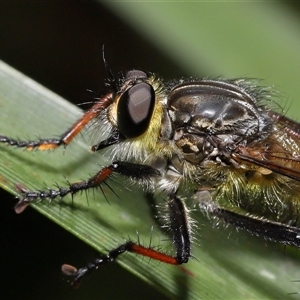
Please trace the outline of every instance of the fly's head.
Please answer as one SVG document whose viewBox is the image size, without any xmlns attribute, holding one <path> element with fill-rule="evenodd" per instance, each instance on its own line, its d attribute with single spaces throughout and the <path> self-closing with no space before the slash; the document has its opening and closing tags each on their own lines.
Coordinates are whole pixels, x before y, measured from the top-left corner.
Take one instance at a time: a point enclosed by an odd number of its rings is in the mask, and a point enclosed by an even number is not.
<svg viewBox="0 0 300 300">
<path fill-rule="evenodd" d="M 165 147 L 165 143 L 161 143 L 161 134 L 165 131 L 162 130 L 164 113 L 166 104 L 166 90 L 161 80 L 157 78 L 152 74 L 137 70 L 133 70 L 128 72 L 113 83 L 112 87 L 114 88 L 111 105 L 104 111 L 100 117 L 107 124 L 105 131 L 110 131 L 110 136 L 104 141 L 97 145 L 96 150 L 112 145 L 113 155 L 122 160 L 144 161 L 150 154 L 150 161 L 152 156 L 155 157 L 160 155 L 164 156 L 167 152 L 171 152 L 170 147 Z"/>
</svg>

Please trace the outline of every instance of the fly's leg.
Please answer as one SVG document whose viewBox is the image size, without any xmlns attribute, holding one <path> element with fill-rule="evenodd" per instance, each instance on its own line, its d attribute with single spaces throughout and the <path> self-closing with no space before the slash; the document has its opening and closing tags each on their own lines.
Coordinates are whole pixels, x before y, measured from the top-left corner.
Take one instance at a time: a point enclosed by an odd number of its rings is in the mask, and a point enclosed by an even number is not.
<svg viewBox="0 0 300 300">
<path fill-rule="evenodd" d="M 0 143 L 3 143 L 20 148 L 26 148 L 27 150 L 31 150 L 35 149 L 40 150 L 46 150 L 55 149 L 61 145 L 66 146 L 78 135 L 81 131 L 89 122 L 97 117 L 101 111 L 108 107 L 112 102 L 113 98 L 113 94 L 111 93 L 103 97 L 88 110 L 84 114 L 69 130 L 62 134 L 60 138 L 46 139 L 41 139 L 34 141 L 22 141 L 0 135 Z"/>
<path fill-rule="evenodd" d="M 165 253 L 154 249 L 150 247 L 146 247 L 138 243 L 131 241 L 129 241 L 113 249 L 106 254 L 101 255 L 88 265 L 77 270 L 76 268 L 65 263 L 62 267 L 63 274 L 73 277 L 72 286 L 76 288 L 78 287 L 83 277 L 93 271 L 104 265 L 115 261 L 119 256 L 125 252 L 130 252 L 165 263 L 175 265 L 179 265 L 183 263 L 187 263 L 191 255 L 190 243 L 191 243 L 189 219 L 187 209 L 181 199 L 174 194 L 169 195 L 167 203 L 169 215 L 169 225 L 172 236 L 174 246 L 176 250 L 176 255 L 174 256 Z"/>
<path fill-rule="evenodd" d="M 113 173 L 117 173 L 136 180 L 143 181 L 147 182 L 153 177 L 160 175 L 159 171 L 151 167 L 150 166 L 116 161 L 110 165 L 103 168 L 93 176 L 91 178 L 74 183 L 70 183 L 67 187 L 59 187 L 56 189 L 52 189 L 33 191 L 28 191 L 23 187 L 19 187 L 21 194 L 19 202 L 15 205 L 15 211 L 20 214 L 30 203 L 35 202 L 41 202 L 45 200 L 52 201 L 58 197 L 62 198 L 69 194 L 73 196 L 78 192 L 88 190 L 94 188 L 101 187 L 102 184 L 107 184 L 108 179 Z"/>
<path fill-rule="evenodd" d="M 236 228 L 242 229 L 247 231 L 254 235 L 261 237 L 267 240 L 270 240 L 287 245 L 292 245 L 300 248 L 300 229 L 291 225 L 279 223 L 258 217 L 245 215 L 234 211 L 231 211 L 227 209 L 222 207 L 217 203 L 213 201 L 207 192 L 199 191 L 195 196 L 196 201 L 202 211 L 213 217 L 232 225 Z"/>
<path fill-rule="evenodd" d="M 270 240 L 287 245 L 292 245 L 300 248 L 300 229 L 292 226 L 266 220 L 252 216 L 251 217 L 239 214 L 225 209 L 219 208 L 213 212 L 215 216 L 229 224 L 241 229 L 245 230 L 255 235 L 263 238 L 267 240 Z"/>
<path fill-rule="evenodd" d="M 174 246 L 177 254 L 173 256 L 135 242 L 129 241 L 110 251 L 107 255 L 102 255 L 87 266 L 78 270 L 70 265 L 63 265 L 62 270 L 66 275 L 70 275 L 74 277 L 73 286 L 77 287 L 82 279 L 85 275 L 105 264 L 115 261 L 117 257 L 125 252 L 131 252 L 169 264 L 177 265 L 188 262 L 190 255 L 191 238 L 190 221 L 188 215 L 188 211 L 183 201 L 175 194 L 168 195 L 167 203 L 169 222 L 168 226 L 172 237 Z M 47 199 L 51 201 L 58 197 L 61 198 L 69 194 L 73 195 L 78 192 L 94 188 L 99 187 L 103 184 L 107 184 L 109 177 L 114 173 L 120 174 L 126 177 L 131 178 L 137 181 L 146 182 L 150 181 L 152 177 L 160 176 L 160 172 L 150 166 L 117 161 L 108 166 L 103 168 L 93 176 L 87 180 L 69 184 L 67 187 L 59 187 L 56 189 L 50 189 L 43 191 L 27 191 L 23 188 L 22 196 L 14 209 L 18 212 L 22 212 L 29 203 L 34 202 L 42 201 Z"/>
</svg>

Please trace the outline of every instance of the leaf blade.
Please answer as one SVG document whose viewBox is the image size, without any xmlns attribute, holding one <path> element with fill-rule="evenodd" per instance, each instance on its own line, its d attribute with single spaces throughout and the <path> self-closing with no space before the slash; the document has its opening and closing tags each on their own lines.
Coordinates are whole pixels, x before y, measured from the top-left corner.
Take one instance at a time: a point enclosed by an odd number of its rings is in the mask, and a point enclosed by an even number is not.
<svg viewBox="0 0 300 300">
<path fill-rule="evenodd" d="M 255 298 L 266 297 L 265 290 L 257 291 L 257 284 L 253 290 L 248 287 L 249 281 L 245 282 L 239 278 L 240 274 L 249 275 L 245 270 L 253 268 L 253 262 L 259 257 L 264 257 L 266 268 L 273 270 L 271 274 L 275 274 L 278 264 L 285 266 L 280 260 L 281 252 L 275 252 L 266 261 L 268 251 L 255 253 L 249 263 L 242 262 L 249 260 L 249 247 L 248 242 L 237 246 L 225 238 L 228 232 L 211 228 L 209 223 L 197 215 L 201 228 L 205 227 L 205 233 L 202 233 L 201 241 L 206 247 L 194 246 L 193 255 L 201 261 L 192 260 L 188 265 L 178 268 L 161 264 L 156 268 L 156 262 L 150 262 L 151 267 L 144 261 L 133 255 L 127 255 L 119 260 L 121 264 L 147 282 L 153 285 L 169 297 L 177 297 L 184 294 L 188 299 L 208 298 L 228 298 L 238 295 L 248 296 Z M 109 193 L 110 206 L 99 192 L 88 204 L 85 195 L 76 197 L 75 204 L 71 205 L 71 199 L 66 199 L 63 206 L 54 203 L 50 205 L 44 204 L 38 204 L 34 207 L 45 215 L 100 251 L 113 248 L 122 240 L 127 239 L 127 231 L 131 237 L 135 237 L 135 231 L 139 229 L 139 238 L 147 244 L 152 233 L 154 246 L 158 244 L 165 246 L 159 231 L 151 232 L 151 228 L 154 224 L 145 201 L 142 199 L 140 191 L 129 191 L 125 198 L 126 191 L 120 187 L 122 199 L 116 199 Z M 80 115 L 80 111 L 60 98 L 4 64 L 0 64 L 0 81 L 1 131 L 14 136 L 26 136 L 38 130 L 50 136 L 52 132 L 60 133 L 66 128 Z M 35 189 L 45 186 L 43 181 L 52 186 L 58 177 L 68 176 L 69 181 L 79 180 L 85 176 L 98 170 L 100 164 L 105 165 L 110 159 L 106 157 L 102 160 L 102 156 L 89 155 L 86 150 L 87 146 L 81 140 L 67 148 L 65 155 L 62 151 L 48 153 L 40 152 L 29 152 L 10 148 L 4 145 L 0 145 L 1 157 L 1 184 L 6 190 L 15 193 L 15 184 L 20 183 L 31 189 Z M 286 295 L 285 288 L 289 291 L 293 291 L 291 285 L 285 285 L 280 289 L 272 290 L 272 296 Z M 300 277 L 299 271 L 295 270 L 288 275 L 291 280 Z M 215 289 L 216 285 L 226 287 L 222 293 Z M 228 255 L 234 248 L 235 256 Z M 268 286 L 271 282 L 264 282 L 264 286 Z M 58 184 L 63 184 L 65 180 L 60 180 Z M 19 119 L 18 126 L 13 122 Z M 237 266 L 243 263 L 242 270 Z M 231 271 L 236 268 L 236 274 Z M 258 281 L 252 277 L 252 282 Z M 228 282 L 232 283 L 228 289 Z"/>
</svg>

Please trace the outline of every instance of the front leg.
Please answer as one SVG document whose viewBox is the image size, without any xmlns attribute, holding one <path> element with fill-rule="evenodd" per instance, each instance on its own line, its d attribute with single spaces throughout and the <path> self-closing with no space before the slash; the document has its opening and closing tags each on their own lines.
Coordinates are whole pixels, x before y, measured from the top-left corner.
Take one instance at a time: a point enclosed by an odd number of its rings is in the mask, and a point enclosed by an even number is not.
<svg viewBox="0 0 300 300">
<path fill-rule="evenodd" d="M 23 140 L 18 140 L 5 136 L 0 135 L 0 143 L 2 143 L 19 148 L 24 148 L 28 150 L 32 150 L 35 149 L 43 151 L 44 150 L 53 150 L 61 146 L 66 147 L 82 130 L 87 124 L 99 116 L 99 114 L 111 104 L 113 100 L 113 94 L 109 93 L 103 97 L 97 102 L 87 111 L 84 114 L 78 121 L 73 124 L 71 128 L 70 128 L 59 137 L 61 138 L 56 138 L 33 140 L 29 141 Z"/>
</svg>

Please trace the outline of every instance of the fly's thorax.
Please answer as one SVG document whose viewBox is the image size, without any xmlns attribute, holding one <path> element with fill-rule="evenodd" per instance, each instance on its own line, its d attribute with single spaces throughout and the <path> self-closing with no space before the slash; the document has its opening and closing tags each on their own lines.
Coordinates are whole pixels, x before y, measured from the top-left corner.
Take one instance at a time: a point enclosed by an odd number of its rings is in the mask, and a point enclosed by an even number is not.
<svg viewBox="0 0 300 300">
<path fill-rule="evenodd" d="M 243 88 L 235 84 L 222 81 L 206 80 L 188 82 L 177 85 L 169 92 L 167 107 L 174 132 L 173 137 L 173 141 L 180 150 L 184 159 L 192 163 L 197 164 L 210 157 L 222 157 L 241 142 L 245 144 L 259 137 L 269 124 L 268 118 L 258 106 L 254 97 Z"/>
</svg>

